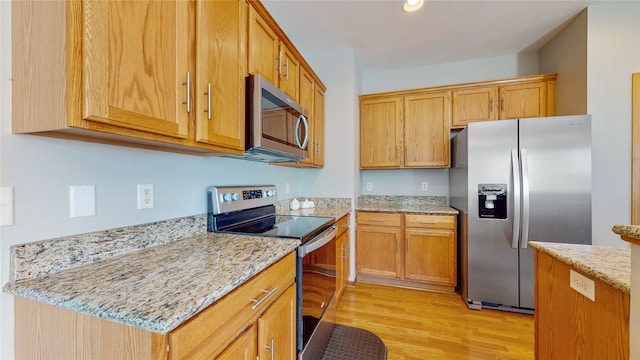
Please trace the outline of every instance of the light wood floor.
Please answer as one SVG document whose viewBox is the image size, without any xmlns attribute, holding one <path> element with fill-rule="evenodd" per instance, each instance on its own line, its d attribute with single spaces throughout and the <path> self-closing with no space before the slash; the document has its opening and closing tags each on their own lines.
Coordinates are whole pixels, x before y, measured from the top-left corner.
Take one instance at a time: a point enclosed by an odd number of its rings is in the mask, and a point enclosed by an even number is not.
<svg viewBox="0 0 640 360">
<path fill-rule="evenodd" d="M 469 310 L 458 295 L 397 288 L 363 283 L 359 283 L 354 287 L 347 287 L 337 307 L 337 323 L 369 330 L 379 336 L 386 344 L 388 351 L 388 360 L 413 359 L 419 360 L 432 359 L 533 359 L 534 333 L 534 317 L 530 315 L 491 310 Z"/>
</svg>

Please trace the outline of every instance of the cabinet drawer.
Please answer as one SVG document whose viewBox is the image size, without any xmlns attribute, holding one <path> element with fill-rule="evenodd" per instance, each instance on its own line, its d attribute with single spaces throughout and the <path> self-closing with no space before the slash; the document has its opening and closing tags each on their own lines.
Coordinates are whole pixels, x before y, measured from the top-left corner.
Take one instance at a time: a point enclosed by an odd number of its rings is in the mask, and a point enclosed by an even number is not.
<svg viewBox="0 0 640 360">
<path fill-rule="evenodd" d="M 382 226 L 387 226 L 400 227 L 402 224 L 402 214 L 398 213 L 392 213 L 370 212 L 357 212 L 356 217 L 357 224 L 364 224 Z"/>
<path fill-rule="evenodd" d="M 336 238 L 340 237 L 349 227 L 350 225 L 350 215 L 348 214 L 341 218 L 337 221 L 338 231 L 336 235 Z"/>
<path fill-rule="evenodd" d="M 295 275 L 295 251 L 255 276 L 244 284 L 234 290 L 173 331 L 168 335 L 170 348 L 169 359 L 202 358 L 210 358 L 229 341 L 237 336 L 246 324 L 255 320 L 264 309 L 293 283 Z"/>
<path fill-rule="evenodd" d="M 405 214 L 405 227 L 424 228 L 447 229 L 455 230 L 455 215 L 433 215 L 411 214 Z"/>
</svg>

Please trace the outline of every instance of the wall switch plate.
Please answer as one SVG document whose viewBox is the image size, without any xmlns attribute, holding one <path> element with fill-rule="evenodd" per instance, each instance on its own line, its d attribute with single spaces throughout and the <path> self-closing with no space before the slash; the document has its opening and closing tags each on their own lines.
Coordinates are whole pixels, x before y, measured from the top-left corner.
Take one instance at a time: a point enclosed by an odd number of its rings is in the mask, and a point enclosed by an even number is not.
<svg viewBox="0 0 640 360">
<path fill-rule="evenodd" d="M 424 191 L 428 191 L 428 182 L 422 182 L 421 185 L 421 190 Z"/>
<path fill-rule="evenodd" d="M 154 207 L 154 193 L 153 184 L 137 184 L 137 209 L 149 209 Z"/>
<path fill-rule="evenodd" d="M 0 187 L 0 226 L 10 226 L 14 224 L 14 187 Z"/>
<path fill-rule="evenodd" d="M 372 183 L 373 182 L 367 182 L 366 185 L 366 190 L 368 191 L 372 191 L 373 186 Z"/>
<path fill-rule="evenodd" d="M 96 216 L 95 185 L 86 185 L 84 186 L 70 186 L 69 189 L 70 213 L 70 218 L 74 218 L 90 216 Z"/>
<path fill-rule="evenodd" d="M 595 303 L 595 282 L 592 280 L 570 269 L 570 287 L 589 299 Z"/>
</svg>

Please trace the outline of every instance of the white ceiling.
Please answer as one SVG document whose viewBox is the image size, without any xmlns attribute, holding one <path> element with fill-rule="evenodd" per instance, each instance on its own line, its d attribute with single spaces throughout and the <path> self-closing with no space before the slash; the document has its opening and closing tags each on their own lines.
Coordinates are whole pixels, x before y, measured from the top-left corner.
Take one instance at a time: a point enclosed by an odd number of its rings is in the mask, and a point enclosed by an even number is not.
<svg viewBox="0 0 640 360">
<path fill-rule="evenodd" d="M 353 48 L 359 60 L 362 71 L 377 71 L 391 69 L 408 68 L 480 58 L 515 54 L 523 52 L 537 50 L 584 8 L 597 1 L 569 0 L 543 1 L 537 0 L 426 0 L 425 6 L 416 13 L 408 14 L 401 11 L 401 0 L 262 0 L 262 2 L 301 53 L 305 56 L 348 48 Z"/>
</svg>

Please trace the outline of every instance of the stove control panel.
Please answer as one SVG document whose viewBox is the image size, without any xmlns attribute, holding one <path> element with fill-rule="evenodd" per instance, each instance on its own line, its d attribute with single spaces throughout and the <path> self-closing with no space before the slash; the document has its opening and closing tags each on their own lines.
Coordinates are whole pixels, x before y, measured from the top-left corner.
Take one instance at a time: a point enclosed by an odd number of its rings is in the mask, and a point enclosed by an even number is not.
<svg viewBox="0 0 640 360">
<path fill-rule="evenodd" d="M 208 213 L 218 214 L 248 209 L 269 205 L 274 205 L 277 201 L 277 193 L 275 185 L 254 185 L 250 186 L 215 186 L 207 188 L 208 202 Z"/>
</svg>

